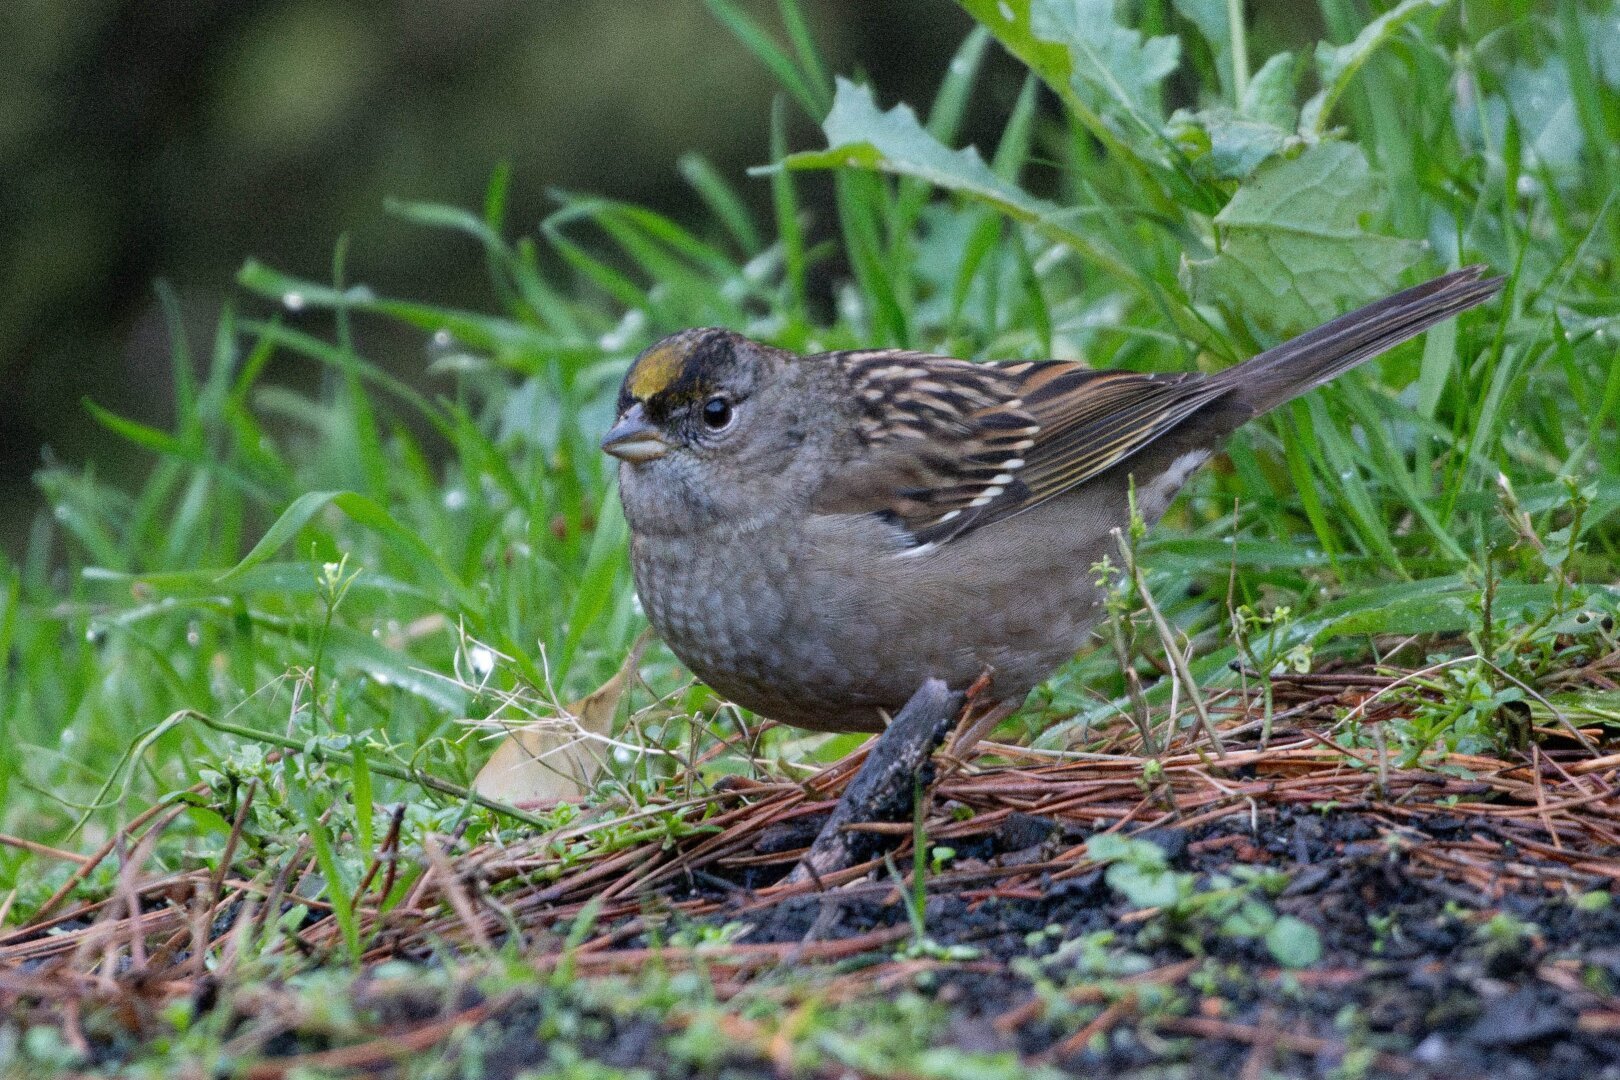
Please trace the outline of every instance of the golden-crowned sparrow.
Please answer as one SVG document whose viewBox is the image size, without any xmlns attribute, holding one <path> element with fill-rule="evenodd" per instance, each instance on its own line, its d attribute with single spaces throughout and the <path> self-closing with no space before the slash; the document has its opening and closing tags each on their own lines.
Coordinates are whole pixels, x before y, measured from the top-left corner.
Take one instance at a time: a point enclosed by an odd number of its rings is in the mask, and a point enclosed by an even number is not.
<svg viewBox="0 0 1620 1080">
<path fill-rule="evenodd" d="M 1502 282 L 1471 266 L 1386 298 L 1214 375 L 1095 371 L 1063 361 L 978 363 L 900 350 L 860 350 L 801 356 L 719 329 L 690 329 L 652 345 L 629 367 L 603 448 L 617 458 L 637 589 L 652 626 L 697 677 L 739 704 L 787 724 L 822 730 L 875 730 L 930 676 L 962 690 L 988 670 L 992 701 L 1007 709 L 1085 644 L 1103 597 L 1092 566 L 1113 549 L 1111 531 L 1128 523 L 1131 485 L 1142 517 L 1153 523 L 1188 477 L 1235 428 L 1495 294 Z"/>
</svg>

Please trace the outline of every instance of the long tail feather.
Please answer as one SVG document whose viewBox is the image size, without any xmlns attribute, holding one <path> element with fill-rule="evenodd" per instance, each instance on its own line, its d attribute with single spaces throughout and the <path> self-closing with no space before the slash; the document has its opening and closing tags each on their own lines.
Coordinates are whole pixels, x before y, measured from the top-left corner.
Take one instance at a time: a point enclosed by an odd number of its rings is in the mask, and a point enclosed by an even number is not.
<svg viewBox="0 0 1620 1080">
<path fill-rule="evenodd" d="M 1233 387 L 1233 397 L 1258 415 L 1275 408 L 1437 324 L 1492 297 L 1502 286 L 1503 277 L 1484 277 L 1487 267 L 1476 265 L 1457 270 L 1374 303 L 1333 320 L 1214 377 Z"/>
</svg>

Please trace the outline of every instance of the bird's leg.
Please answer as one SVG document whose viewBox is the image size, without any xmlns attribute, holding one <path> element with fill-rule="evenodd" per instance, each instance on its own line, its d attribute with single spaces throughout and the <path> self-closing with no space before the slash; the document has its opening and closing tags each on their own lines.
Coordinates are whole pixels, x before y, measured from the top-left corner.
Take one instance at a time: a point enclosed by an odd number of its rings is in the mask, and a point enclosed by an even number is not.
<svg viewBox="0 0 1620 1080">
<path fill-rule="evenodd" d="M 786 879 L 787 884 L 816 880 L 859 863 L 883 846 L 882 838 L 843 829 L 845 825 L 861 822 L 895 822 L 909 820 L 919 783 L 925 790 L 934 782 L 930 760 L 950 730 L 963 698 L 937 679 L 928 679 L 873 741 L 867 757 L 847 786 L 806 855 Z"/>
</svg>

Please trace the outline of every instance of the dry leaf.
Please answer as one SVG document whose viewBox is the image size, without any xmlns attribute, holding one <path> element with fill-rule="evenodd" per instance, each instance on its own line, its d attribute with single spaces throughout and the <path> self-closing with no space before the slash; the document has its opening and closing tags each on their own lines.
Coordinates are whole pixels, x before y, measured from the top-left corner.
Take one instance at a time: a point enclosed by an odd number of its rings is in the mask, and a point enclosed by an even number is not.
<svg viewBox="0 0 1620 1080">
<path fill-rule="evenodd" d="M 504 739 L 474 780 L 474 790 L 482 796 L 515 805 L 581 799 L 602 769 L 603 744 L 589 736 L 610 734 L 617 707 L 636 670 L 651 635 L 647 630 L 638 638 L 615 675 L 595 691 L 564 707 L 566 715 L 558 726 L 516 728 Z"/>
</svg>

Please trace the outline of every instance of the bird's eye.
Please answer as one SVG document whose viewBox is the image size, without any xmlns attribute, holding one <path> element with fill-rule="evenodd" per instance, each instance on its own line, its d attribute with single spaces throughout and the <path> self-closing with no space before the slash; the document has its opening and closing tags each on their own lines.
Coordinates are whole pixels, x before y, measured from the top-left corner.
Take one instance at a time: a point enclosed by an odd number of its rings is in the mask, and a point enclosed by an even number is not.
<svg viewBox="0 0 1620 1080">
<path fill-rule="evenodd" d="M 711 430 L 718 431 L 725 429 L 730 425 L 733 419 L 733 409 L 730 403 L 725 398 L 717 396 L 707 400 L 702 407 L 702 418 L 705 425 Z"/>
</svg>

